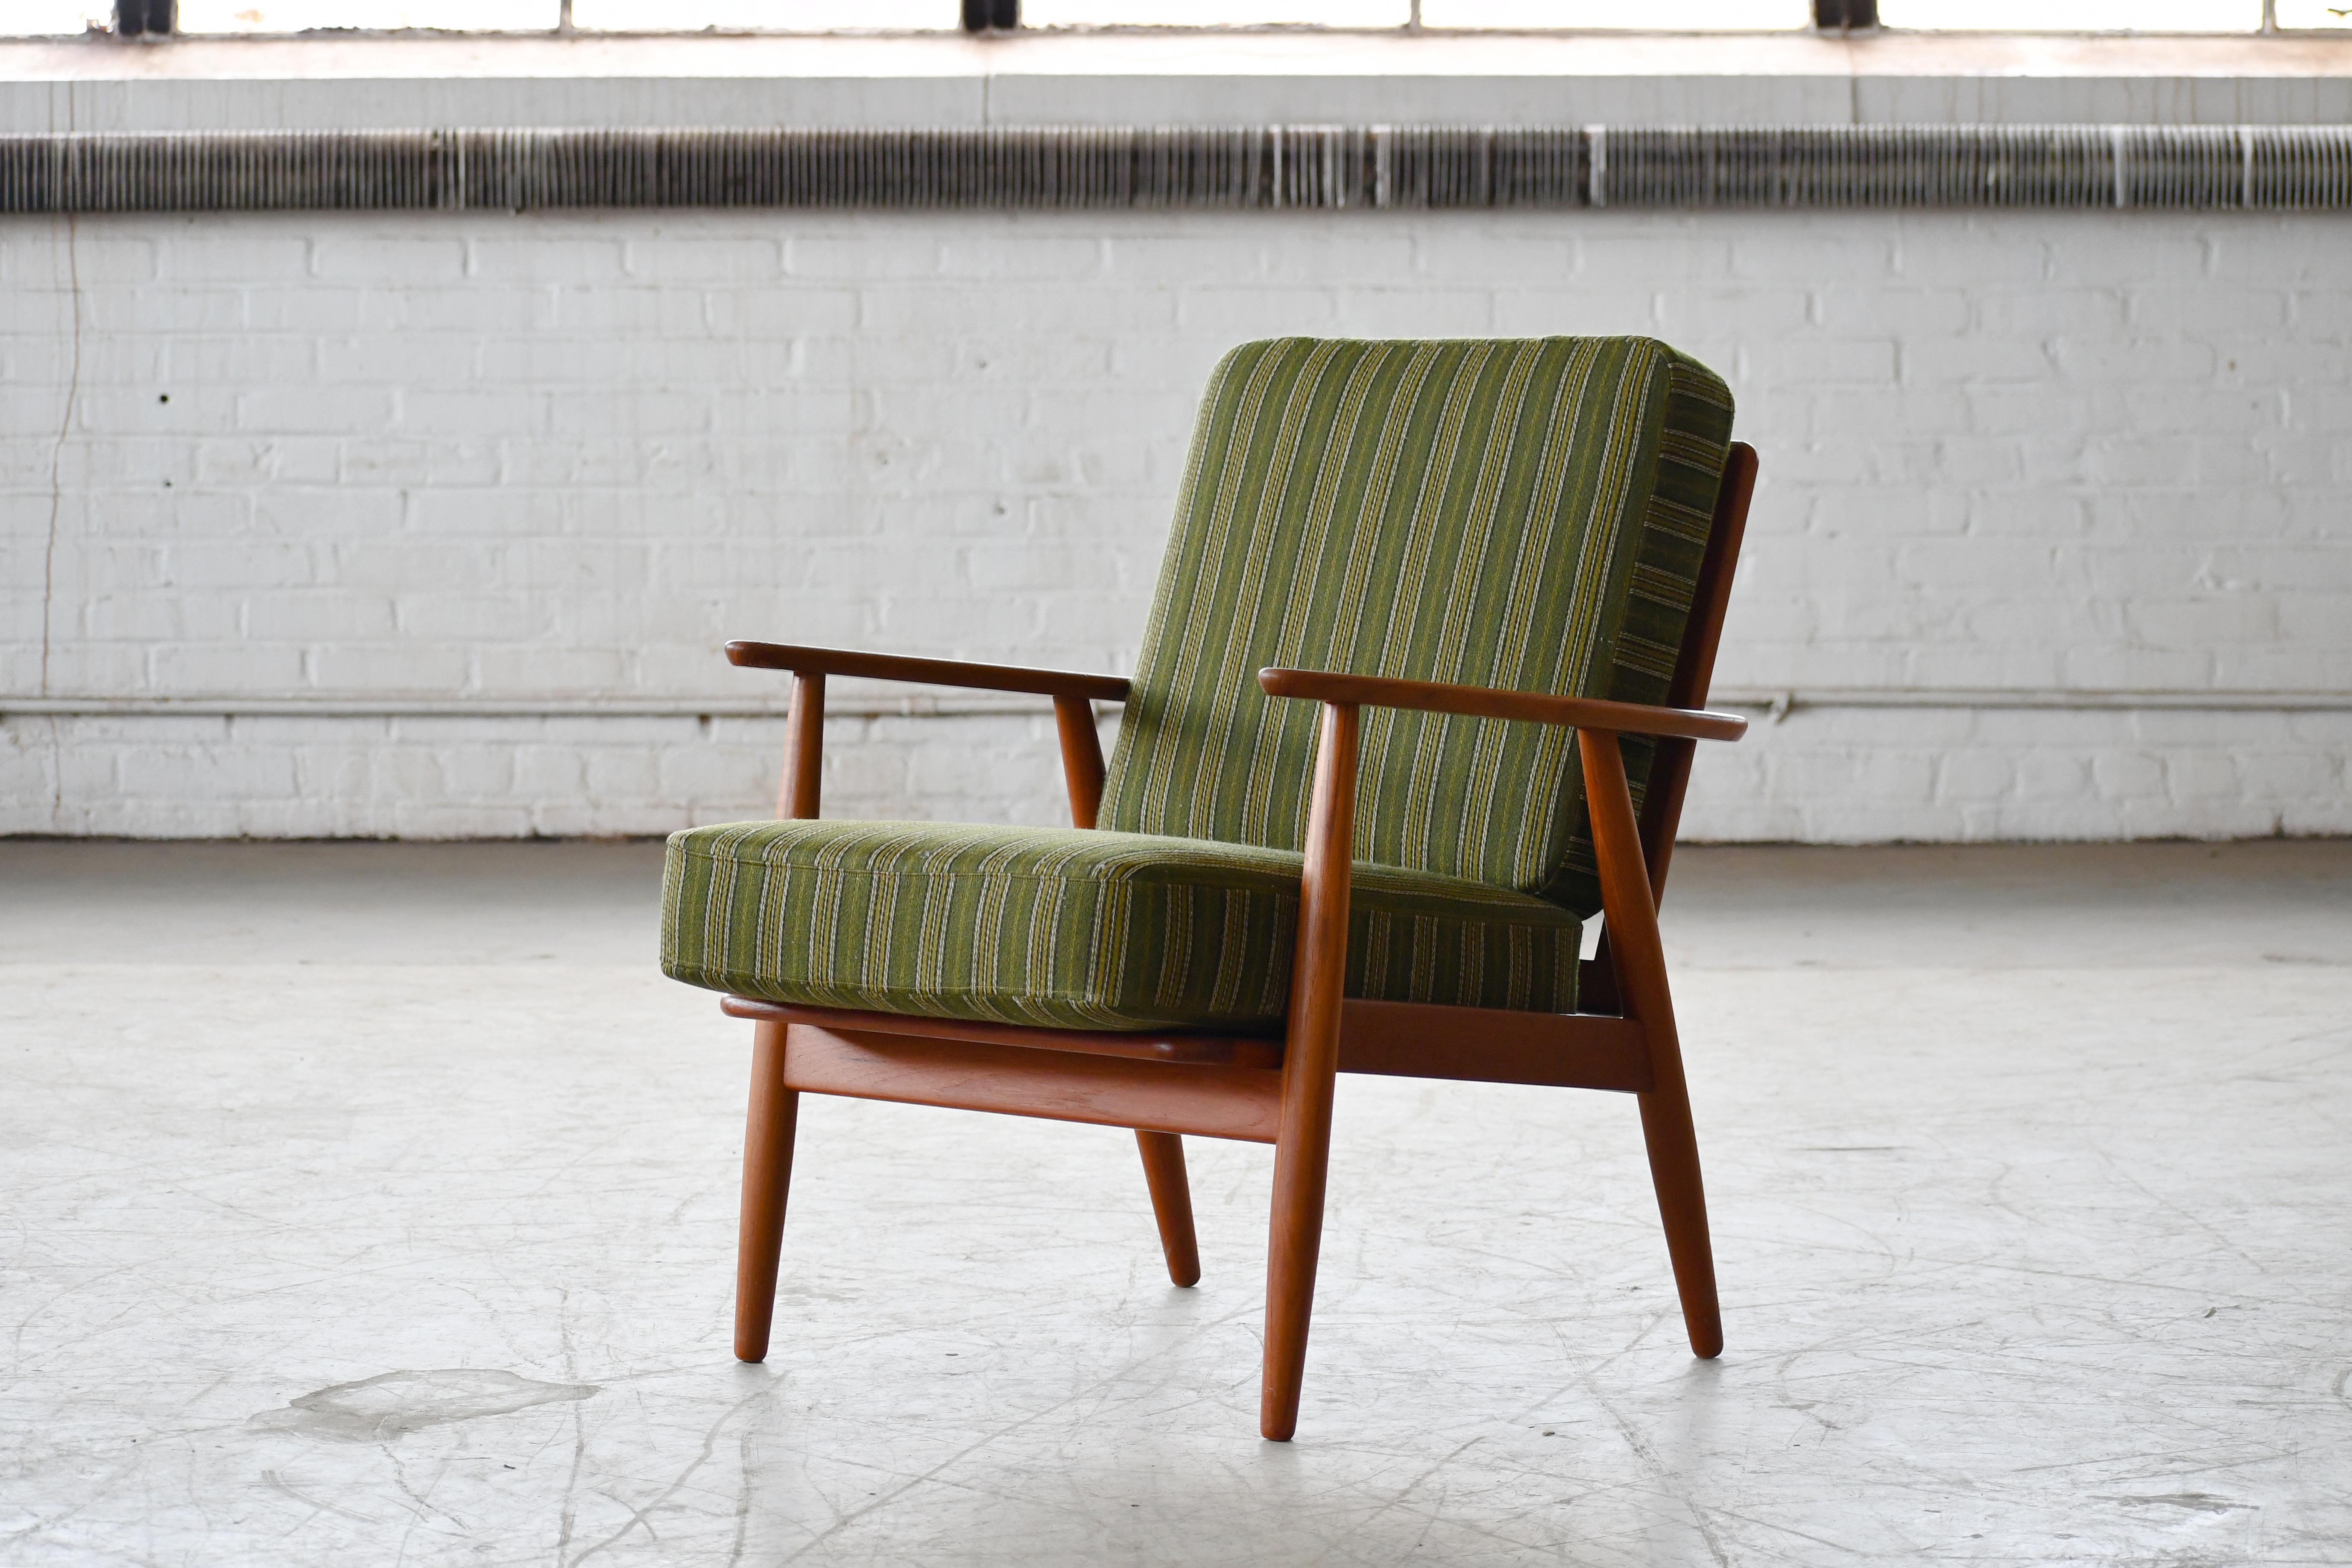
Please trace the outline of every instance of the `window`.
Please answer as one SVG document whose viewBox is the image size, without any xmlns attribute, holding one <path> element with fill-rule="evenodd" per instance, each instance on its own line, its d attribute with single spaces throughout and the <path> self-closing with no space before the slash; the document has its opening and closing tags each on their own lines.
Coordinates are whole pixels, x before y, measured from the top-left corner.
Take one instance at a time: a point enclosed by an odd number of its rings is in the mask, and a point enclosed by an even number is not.
<svg viewBox="0 0 2352 1568">
<path fill-rule="evenodd" d="M 2263 29 L 2263 0 L 1879 0 L 1880 21 L 1887 28 L 1951 31 L 2198 33 L 2247 33 Z"/>
<path fill-rule="evenodd" d="M 110 27 L 114 11 L 109 0 L 11 0 L 5 22 L 0 22 L 0 35 L 36 37 L 76 35 L 93 28 Z"/>
<path fill-rule="evenodd" d="M 1275 26 L 1386 29 L 1402 27 L 1412 20 L 1409 0 L 1144 0 L 1131 5 L 1102 0 L 1023 0 L 1022 19 L 1024 26 L 1055 27 L 1094 26 Z"/>
<path fill-rule="evenodd" d="M 1770 31 L 1804 29 L 1813 26 L 1810 0 L 1645 0 L 1645 4 L 1627 5 L 1619 0 L 1422 0 L 1423 26 L 1441 29 L 1561 29 L 1671 31 Z"/>
<path fill-rule="evenodd" d="M 2275 0 L 2275 23 L 2282 29 L 2312 29 L 2329 28 L 2352 30 L 2352 0 Z"/>
<path fill-rule="evenodd" d="M 582 31 L 671 32 L 701 30 L 809 32 L 895 32 L 953 31 L 960 26 L 955 0 L 573 0 L 573 26 Z"/>
<path fill-rule="evenodd" d="M 1812 26 L 1810 0 L 1420 0 L 1419 21 L 1423 27 L 1441 30 L 1552 30 L 1752 31 L 1801 29 Z M 1023 25 L 1043 27 L 1300 26 L 1370 29 L 1404 27 L 1414 19 L 1411 0 L 1023 0 Z"/>
<path fill-rule="evenodd" d="M 490 31 L 549 30 L 559 25 L 559 0 L 179 0 L 177 30 L 184 34 L 271 34 L 334 29 Z"/>
</svg>

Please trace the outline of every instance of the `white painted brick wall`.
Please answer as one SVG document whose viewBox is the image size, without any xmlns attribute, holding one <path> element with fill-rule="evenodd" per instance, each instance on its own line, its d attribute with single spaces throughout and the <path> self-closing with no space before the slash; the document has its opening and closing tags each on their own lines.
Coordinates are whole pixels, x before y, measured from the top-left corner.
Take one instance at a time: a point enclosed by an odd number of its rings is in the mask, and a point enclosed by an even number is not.
<svg viewBox="0 0 2352 1568">
<path fill-rule="evenodd" d="M 0 693 L 35 695 L 54 697 L 745 698 L 782 680 L 725 668 L 716 646 L 734 635 L 1122 670 L 1132 659 L 1200 384 L 1232 342 L 1269 333 L 1654 332 L 1728 377 L 1765 468 L 1718 679 L 1739 688 L 2352 693 L 2352 226 L 2326 216 L 1587 213 L 1516 216 L 790 214 L 85 217 L 0 225 Z M 772 721 L 624 718 L 9 717 L 0 720 L 0 831 L 194 835 L 642 833 L 764 811 L 782 727 Z M 1687 823 L 1695 837 L 1871 840 L 2352 832 L 2352 713 L 1848 708 L 1801 706 L 1738 747 L 1707 750 Z M 1036 715 L 840 719 L 830 728 L 829 808 L 848 814 L 1052 821 L 1060 811 L 1048 723 Z"/>
</svg>

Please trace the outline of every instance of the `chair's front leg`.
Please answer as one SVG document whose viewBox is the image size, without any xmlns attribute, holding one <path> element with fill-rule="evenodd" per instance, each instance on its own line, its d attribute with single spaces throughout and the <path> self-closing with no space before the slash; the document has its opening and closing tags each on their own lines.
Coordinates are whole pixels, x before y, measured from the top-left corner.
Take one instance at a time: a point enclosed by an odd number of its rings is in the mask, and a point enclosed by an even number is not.
<svg viewBox="0 0 2352 1568">
<path fill-rule="evenodd" d="M 1650 1046 L 1654 1087 L 1638 1097 L 1649 1162 L 1690 1343 L 1701 1359 L 1720 1354 L 1723 1336 L 1700 1164 L 1656 916 L 1656 901 L 1647 875 L 1616 734 L 1585 728 L 1578 735 L 1601 885 L 1606 930 L 1626 1015 L 1643 1025 Z"/>
<path fill-rule="evenodd" d="M 1330 1128 L 1347 961 L 1359 713 L 1354 704 L 1324 706 L 1305 858 L 1298 930 L 1287 1019 L 1270 1229 L 1261 1426 L 1264 1437 L 1286 1442 L 1296 1430 L 1324 1212 Z"/>
<path fill-rule="evenodd" d="M 762 1362 L 770 1342 L 797 1117 L 797 1093 L 784 1085 L 787 1025 L 761 1022 L 754 1025 L 754 1058 L 748 1100 L 740 1215 L 735 1352 L 740 1361 Z M 819 816 L 824 692 L 823 673 L 795 673 L 787 732 L 787 750 L 779 793 L 778 816 L 805 820 Z"/>
<path fill-rule="evenodd" d="M 784 1074 L 788 1025 L 764 1022 L 754 1025 L 754 1061 L 748 1104 L 740 1218 L 735 1353 L 740 1361 L 763 1362 L 768 1350 L 778 1281 L 782 1234 L 785 1217 L 796 1125 L 797 1092 L 785 1086 Z"/>
</svg>

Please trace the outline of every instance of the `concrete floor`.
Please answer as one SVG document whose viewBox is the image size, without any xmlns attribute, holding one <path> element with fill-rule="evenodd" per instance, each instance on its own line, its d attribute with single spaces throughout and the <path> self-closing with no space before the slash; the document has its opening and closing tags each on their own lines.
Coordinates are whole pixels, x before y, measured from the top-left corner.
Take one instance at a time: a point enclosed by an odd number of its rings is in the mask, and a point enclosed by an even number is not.
<svg viewBox="0 0 2352 1568">
<path fill-rule="evenodd" d="M 652 846 L 184 846 L 0 842 L 0 1167 L 8 1198 L 1 1279 L 0 1561 L 9 1564 L 722 1563 L 2352 1563 L 2352 843 L 1895 850 L 1684 850 L 1666 909 L 1714 1213 L 1730 1349 L 1711 1365 L 1684 1349 L 1628 1102 L 1616 1096 L 1347 1079 L 1340 1099 L 1330 1221 L 1300 1440 L 1262 1445 L 1254 1421 L 1267 1151 L 1192 1142 L 1207 1278 L 1190 1292 L 1165 1284 L 1129 1141 L 1112 1131 L 829 1100 L 805 1109 L 776 1354 L 756 1369 L 726 1350 L 746 1028 L 652 970 Z"/>
</svg>

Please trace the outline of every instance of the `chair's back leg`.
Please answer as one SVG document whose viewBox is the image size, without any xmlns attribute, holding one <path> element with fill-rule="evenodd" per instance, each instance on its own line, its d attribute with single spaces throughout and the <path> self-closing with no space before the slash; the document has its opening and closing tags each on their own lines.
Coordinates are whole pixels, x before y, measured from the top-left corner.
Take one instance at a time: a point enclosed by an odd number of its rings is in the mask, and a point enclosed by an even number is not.
<svg viewBox="0 0 2352 1568">
<path fill-rule="evenodd" d="M 1759 468 L 1757 454 L 1747 443 L 1731 444 L 1667 700 L 1667 706 L 1696 710 L 1706 705 Z M 1654 903 L 1661 901 L 1696 747 L 1686 738 L 1654 741 L 1640 825 L 1640 837 Z M 1581 969 L 1580 1010 L 1613 1014 L 1622 1008 L 1609 931 L 1603 928 L 1595 958 Z"/>
<path fill-rule="evenodd" d="M 1745 443 L 1732 443 L 1694 594 L 1694 603 L 1667 698 L 1668 706 L 1696 710 L 1706 706 L 1746 523 L 1759 473 L 1759 459 L 1753 447 Z M 1682 738 L 1656 742 L 1640 826 L 1644 861 L 1654 903 L 1661 901 L 1696 745 Z"/>
<path fill-rule="evenodd" d="M 785 1024 L 762 1022 L 754 1025 L 754 1058 L 747 1118 L 740 1220 L 735 1352 L 740 1361 L 762 1362 L 768 1351 L 778 1279 L 781 1243 L 788 1195 L 799 1094 L 783 1084 L 788 1028 Z"/>
<path fill-rule="evenodd" d="M 1181 1139 L 1178 1134 L 1138 1130 L 1136 1134 L 1170 1277 L 1175 1286 L 1191 1288 L 1200 1280 L 1201 1269 Z"/>
<path fill-rule="evenodd" d="M 1135 1132 L 1171 1279 L 1180 1287 L 1192 1287 L 1200 1278 L 1198 1250 L 1181 1141 L 1180 1135 L 1139 1130 Z M 1084 698 L 1058 697 L 1053 700 L 1073 826 L 1088 829 L 1096 827 L 1106 773 L 1091 702 Z"/>
<path fill-rule="evenodd" d="M 1615 735 L 1585 730 L 1577 735 L 1583 758 L 1614 963 L 1628 1017 L 1640 1021 L 1649 1040 L 1654 1087 L 1637 1097 L 1664 1229 L 1692 1349 L 1702 1359 L 1721 1353 L 1723 1336 L 1697 1146 L 1656 917 L 1655 899 L 1646 873 Z"/>
</svg>

